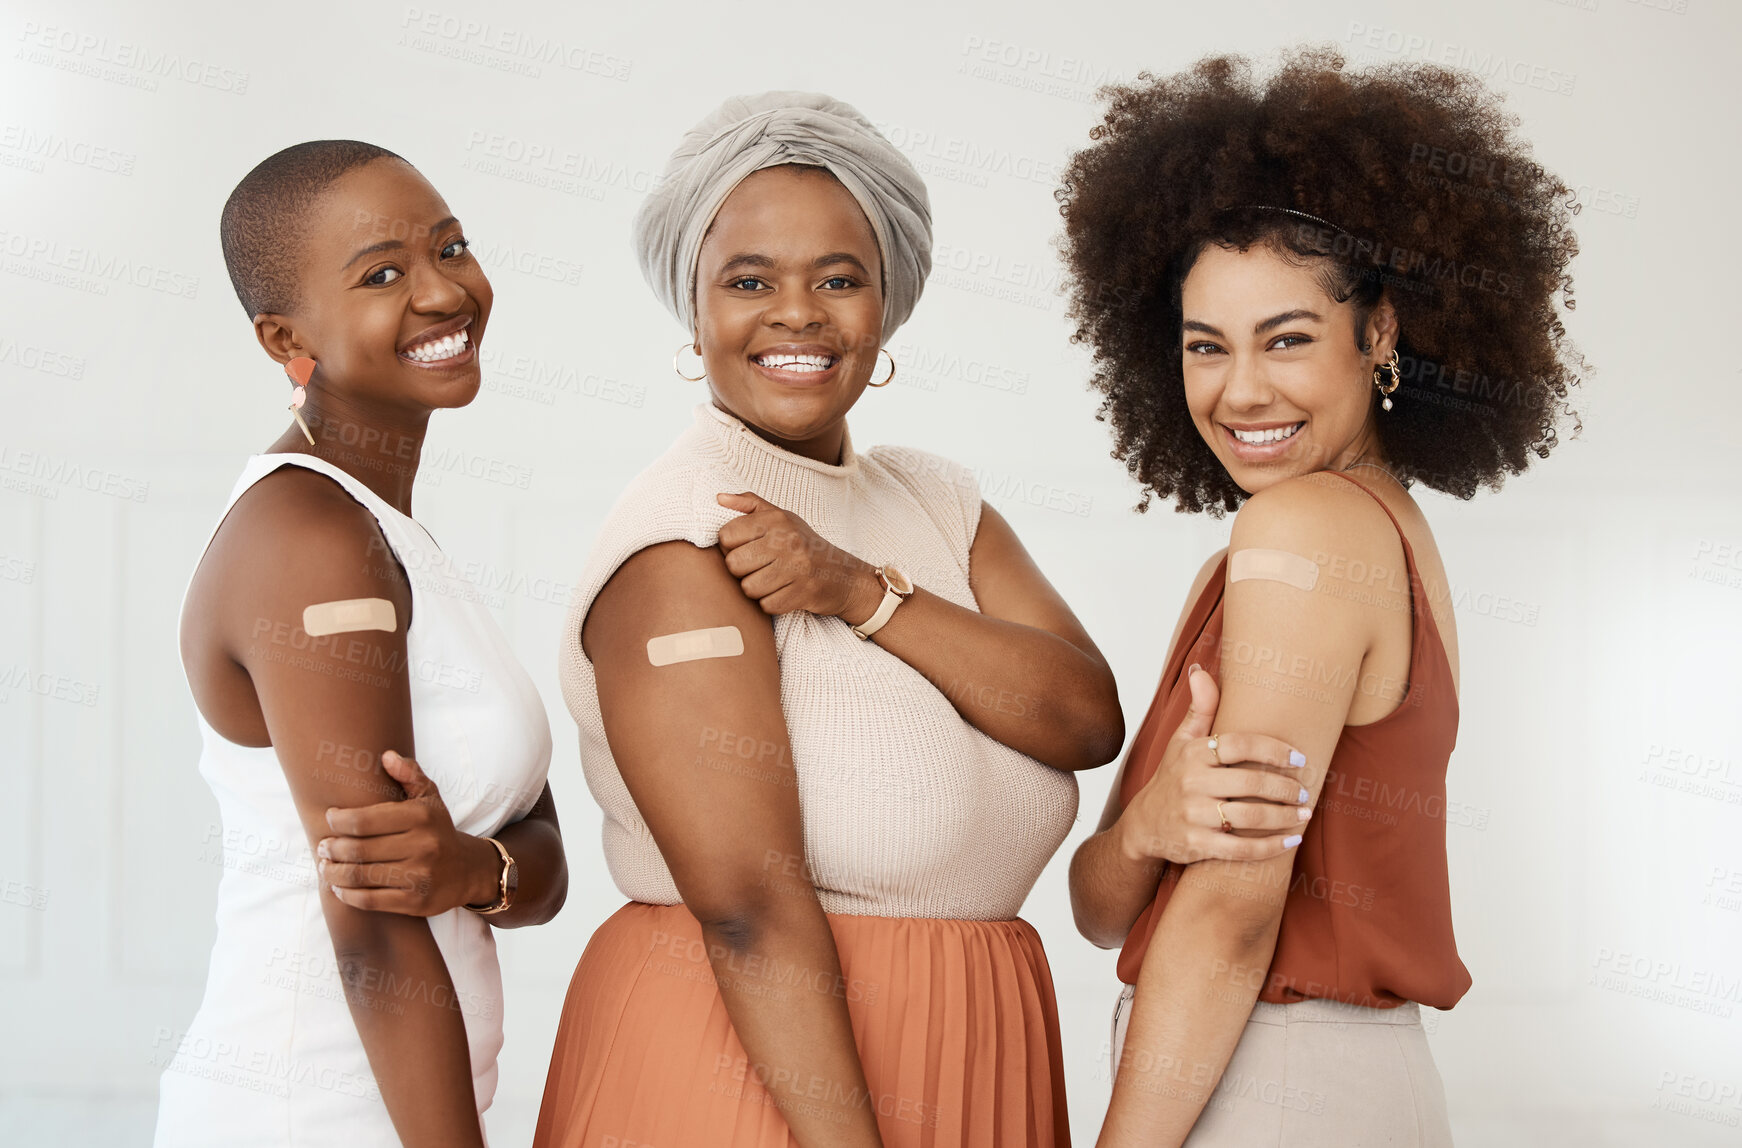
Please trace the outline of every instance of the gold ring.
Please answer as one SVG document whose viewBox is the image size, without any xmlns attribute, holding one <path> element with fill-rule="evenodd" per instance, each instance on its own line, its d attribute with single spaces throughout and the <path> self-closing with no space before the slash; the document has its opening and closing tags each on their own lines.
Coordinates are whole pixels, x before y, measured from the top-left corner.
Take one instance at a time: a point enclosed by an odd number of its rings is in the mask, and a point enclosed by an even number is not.
<svg viewBox="0 0 1742 1148">
<path fill-rule="evenodd" d="M 1209 748 L 1215 758 L 1216 764 L 1221 765 L 1219 753 L 1219 741 L 1217 736 L 1212 734 L 1207 738 L 1207 748 Z"/>
<path fill-rule="evenodd" d="M 1229 832 L 1234 828 L 1226 816 L 1223 802 L 1217 801 L 1217 806 L 1218 814 L 1221 820 L 1221 831 L 1225 832 Z"/>
</svg>

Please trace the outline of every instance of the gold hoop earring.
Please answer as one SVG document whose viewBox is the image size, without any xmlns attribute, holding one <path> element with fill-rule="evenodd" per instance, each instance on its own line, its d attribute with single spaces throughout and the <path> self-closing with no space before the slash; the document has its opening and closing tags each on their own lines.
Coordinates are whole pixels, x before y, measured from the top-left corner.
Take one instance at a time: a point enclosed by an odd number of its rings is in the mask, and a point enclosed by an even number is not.
<svg viewBox="0 0 1742 1148">
<path fill-rule="evenodd" d="M 1373 384 L 1382 397 L 1382 410 L 1389 411 L 1394 407 L 1390 396 L 1401 384 L 1398 352 L 1394 349 L 1388 362 L 1381 364 L 1373 370 Z M 1382 383 L 1380 379 L 1381 371 L 1389 374 L 1389 383 Z"/>
<path fill-rule="evenodd" d="M 896 374 L 896 365 L 892 356 L 886 349 L 880 348 L 879 354 L 887 358 L 891 366 L 891 371 L 884 381 L 880 383 L 868 382 L 867 386 L 876 387 L 880 387 L 887 386 L 894 378 Z"/>
<path fill-rule="evenodd" d="M 687 347 L 693 350 L 700 358 L 700 350 L 692 340 L 692 343 L 681 345 L 674 354 L 672 365 L 675 373 L 681 378 L 690 382 L 702 381 L 707 377 L 705 369 L 701 375 L 693 377 L 684 375 L 678 364 L 683 350 Z"/>
</svg>

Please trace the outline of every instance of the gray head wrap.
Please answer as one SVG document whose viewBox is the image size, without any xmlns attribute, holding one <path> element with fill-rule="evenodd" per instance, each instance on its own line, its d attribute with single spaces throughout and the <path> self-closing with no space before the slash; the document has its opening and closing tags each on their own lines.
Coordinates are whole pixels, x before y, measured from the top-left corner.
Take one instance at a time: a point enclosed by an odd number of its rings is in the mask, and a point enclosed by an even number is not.
<svg viewBox="0 0 1742 1148">
<path fill-rule="evenodd" d="M 884 310 L 882 337 L 885 342 L 909 316 L 920 295 L 931 264 L 931 229 L 928 197 L 923 182 L 911 163 L 853 107 L 816 92 L 770 92 L 730 98 L 683 137 L 658 185 L 638 210 L 632 230 L 643 274 L 666 307 L 690 331 L 696 330 L 692 303 L 700 245 L 719 208 L 739 182 L 760 169 L 788 164 L 811 164 L 827 168 L 857 201 L 871 224 L 883 263 Z"/>
</svg>

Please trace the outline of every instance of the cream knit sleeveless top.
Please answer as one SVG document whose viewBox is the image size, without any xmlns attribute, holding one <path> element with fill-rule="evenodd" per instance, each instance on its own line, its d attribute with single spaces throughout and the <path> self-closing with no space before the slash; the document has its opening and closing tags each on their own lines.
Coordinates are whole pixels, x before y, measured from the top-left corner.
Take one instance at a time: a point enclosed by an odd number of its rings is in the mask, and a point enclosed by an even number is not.
<svg viewBox="0 0 1742 1148">
<path fill-rule="evenodd" d="M 824 911 L 846 914 L 992 920 L 1012 919 L 1076 818 L 1077 779 L 1004 745 L 964 721 L 941 688 L 873 641 L 860 641 L 842 619 L 797 612 L 773 618 L 783 706 L 800 797 L 807 857 Z M 969 583 L 969 554 L 982 506 L 977 482 L 966 468 L 925 451 L 881 445 L 859 455 L 846 434 L 840 465 L 819 463 L 770 444 L 734 416 L 706 402 L 670 449 L 635 479 L 608 513 L 571 598 L 561 643 L 560 674 L 565 701 L 580 730 L 580 755 L 588 786 L 604 812 L 603 845 L 609 871 L 626 898 L 657 905 L 682 901 L 658 848 L 624 784 L 607 744 L 592 665 L 581 648 L 580 631 L 590 605 L 617 567 L 640 549 L 677 538 L 711 548 L 722 525 L 739 514 L 716 503 L 718 492 L 748 490 L 800 517 L 827 541 L 870 563 L 893 563 L 919 586 L 966 609 L 979 609 Z"/>
</svg>

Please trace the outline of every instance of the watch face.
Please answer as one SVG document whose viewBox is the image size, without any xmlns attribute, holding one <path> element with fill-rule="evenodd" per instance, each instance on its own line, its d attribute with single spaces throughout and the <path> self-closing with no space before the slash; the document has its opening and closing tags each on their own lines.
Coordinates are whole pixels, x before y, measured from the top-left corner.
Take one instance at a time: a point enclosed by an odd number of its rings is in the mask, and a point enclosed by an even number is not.
<svg viewBox="0 0 1742 1148">
<path fill-rule="evenodd" d="M 913 593 L 913 586 L 910 580 L 893 566 L 886 564 L 883 568 L 884 574 L 891 589 L 899 595 L 905 597 Z"/>
</svg>

